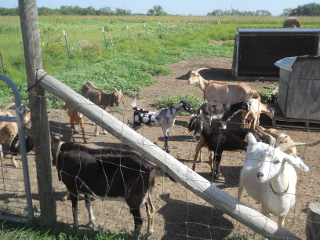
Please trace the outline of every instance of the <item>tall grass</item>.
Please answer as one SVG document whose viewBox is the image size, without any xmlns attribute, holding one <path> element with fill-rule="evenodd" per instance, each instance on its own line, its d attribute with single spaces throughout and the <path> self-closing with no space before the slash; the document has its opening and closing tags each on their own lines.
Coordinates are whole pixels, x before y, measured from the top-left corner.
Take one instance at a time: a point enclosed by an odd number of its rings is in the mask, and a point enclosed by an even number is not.
<svg viewBox="0 0 320 240">
<path fill-rule="evenodd" d="M 157 17 L 139 16 L 113 17 L 83 16 L 45 16 L 39 18 L 39 31 L 41 42 L 43 69 L 49 74 L 60 80 L 78 92 L 81 84 L 86 81 L 93 81 L 97 86 L 109 91 L 115 88 L 119 88 L 129 95 L 139 95 L 142 88 L 155 83 L 153 76 L 170 74 L 168 64 L 180 61 L 196 55 L 202 55 L 212 57 L 232 57 L 233 51 L 233 40 L 238 27 L 280 27 L 284 18 L 278 17 L 222 17 L 219 26 L 217 23 L 219 19 L 214 16 L 175 16 Z M 25 91 L 27 87 L 23 48 L 19 19 L 18 17 L 0 17 L 0 51 L 5 75 L 12 79 L 21 90 L 23 101 L 27 103 L 27 95 Z M 5 105 L 8 101 L 8 96 L 12 95 L 5 84 L 0 81 L 0 97 Z M 302 23 L 313 25 L 319 23 L 319 18 L 302 18 Z M 54 97 L 49 97 L 48 107 L 57 107 L 59 104 Z M 217 40 L 226 41 L 221 47 L 209 43 Z M 67 35 L 68 47 L 62 34 L 64 29 Z M 70 66 L 67 51 L 67 46 L 69 51 L 71 67 Z M 103 27 L 106 32 L 101 32 Z"/>
</svg>

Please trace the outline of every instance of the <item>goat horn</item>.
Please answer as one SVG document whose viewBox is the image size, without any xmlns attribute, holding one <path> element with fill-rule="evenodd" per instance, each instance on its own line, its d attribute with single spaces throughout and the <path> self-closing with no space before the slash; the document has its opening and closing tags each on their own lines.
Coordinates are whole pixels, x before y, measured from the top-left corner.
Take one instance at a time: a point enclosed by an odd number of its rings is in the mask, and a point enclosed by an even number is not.
<svg viewBox="0 0 320 240">
<path fill-rule="evenodd" d="M 199 72 L 199 71 L 207 69 L 208 70 L 210 69 L 208 68 L 200 68 L 196 70 L 195 71 L 195 72 Z"/>
<path fill-rule="evenodd" d="M 260 126 L 257 126 L 257 128 L 258 132 L 269 140 L 269 144 L 273 147 L 277 144 L 277 142 L 275 138 L 271 135 L 263 131 L 261 127 L 260 129 Z"/>
<path fill-rule="evenodd" d="M 299 146 L 308 146 L 310 147 L 315 146 L 319 144 L 320 144 L 320 140 L 317 141 L 309 143 L 303 143 L 299 142 L 287 143 L 281 144 L 279 147 L 280 150 L 283 151 L 283 152 L 292 147 Z"/>
</svg>

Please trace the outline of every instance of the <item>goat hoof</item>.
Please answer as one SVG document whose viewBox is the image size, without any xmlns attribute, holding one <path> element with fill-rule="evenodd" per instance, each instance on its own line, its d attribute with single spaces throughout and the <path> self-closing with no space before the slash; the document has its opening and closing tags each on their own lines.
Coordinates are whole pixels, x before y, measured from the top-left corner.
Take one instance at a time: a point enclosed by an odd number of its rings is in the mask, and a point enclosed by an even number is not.
<svg viewBox="0 0 320 240">
<path fill-rule="evenodd" d="M 214 177 L 215 179 L 219 179 L 220 177 L 220 175 L 219 174 L 215 174 Z"/>
</svg>

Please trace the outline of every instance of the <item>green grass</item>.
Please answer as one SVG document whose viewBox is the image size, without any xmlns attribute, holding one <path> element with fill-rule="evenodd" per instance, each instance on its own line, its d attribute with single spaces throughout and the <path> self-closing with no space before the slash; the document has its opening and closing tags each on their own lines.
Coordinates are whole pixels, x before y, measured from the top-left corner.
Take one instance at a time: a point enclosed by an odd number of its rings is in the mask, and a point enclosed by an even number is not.
<svg viewBox="0 0 320 240">
<path fill-rule="evenodd" d="M 173 16 L 159 17 L 137 16 L 116 17 L 78 16 L 51 16 L 47 17 L 41 16 L 39 20 L 39 30 L 42 55 L 43 69 L 48 73 L 78 92 L 83 82 L 92 81 L 99 87 L 107 91 L 117 88 L 121 88 L 126 95 L 139 96 L 142 88 L 156 83 L 152 76 L 171 74 L 168 65 L 198 55 L 213 57 L 233 57 L 233 41 L 238 27 L 280 27 L 285 17 L 221 17 L 221 23 L 217 25 L 218 17 L 212 16 Z M 0 16 L 0 53 L 2 58 L 0 72 L 4 69 L 4 74 L 13 80 L 19 88 L 21 92 L 23 103 L 28 103 L 26 75 L 19 17 L 8 17 Z M 5 105 L 13 100 L 7 97 L 12 95 L 5 84 L 0 81 L 0 97 Z M 300 17 L 304 27 L 318 27 L 320 21 L 320 17 Z M 47 107 L 60 107 L 60 102 L 55 97 L 48 95 Z M 226 41 L 220 46 L 211 44 L 212 41 Z M 68 45 L 63 34 L 64 29 L 66 33 Z M 69 50 L 70 62 L 68 57 L 67 46 Z M 106 32 L 101 32 L 102 26 Z"/>
<path fill-rule="evenodd" d="M 80 230 L 77 232 L 68 226 L 62 223 L 58 223 L 54 225 L 49 227 L 41 226 L 38 218 L 34 222 L 32 222 L 21 224 L 10 223 L 4 222 L 0 224 L 0 240 L 12 240 L 16 239 L 29 240 L 129 240 L 134 239 L 131 233 L 122 230 L 117 233 L 111 233 L 110 231 L 101 229 L 95 230 L 88 228 L 84 230 Z"/>
</svg>

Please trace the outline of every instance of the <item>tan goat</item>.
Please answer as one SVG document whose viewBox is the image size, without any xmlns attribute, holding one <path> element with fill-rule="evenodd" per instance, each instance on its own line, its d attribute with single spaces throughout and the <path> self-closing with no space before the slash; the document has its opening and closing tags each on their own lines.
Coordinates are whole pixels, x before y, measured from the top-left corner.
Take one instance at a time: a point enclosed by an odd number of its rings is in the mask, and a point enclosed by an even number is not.
<svg viewBox="0 0 320 240">
<path fill-rule="evenodd" d="M 282 145 L 286 143 L 294 143 L 294 142 L 291 137 L 285 134 L 280 132 L 276 129 L 272 128 L 266 129 L 258 125 L 257 130 L 260 134 L 265 136 L 265 133 L 270 135 L 275 138 L 278 143 L 278 144 Z M 285 151 L 285 153 L 295 156 L 297 156 L 297 151 L 296 146 L 292 146 Z"/>
<path fill-rule="evenodd" d="M 7 144 L 10 146 L 14 138 L 18 133 L 18 127 L 16 122 L 9 122 L 1 121 L 0 124 L 0 144 Z M 30 121 L 31 115 L 30 110 L 28 107 L 24 107 L 24 109 L 22 115 L 23 124 L 24 126 Z M 13 117 L 13 116 L 8 110 L 16 104 L 12 103 L 8 105 L 2 110 L 0 110 L 0 116 L 4 116 Z M 11 162 L 14 167 L 18 167 L 19 165 L 16 161 L 14 156 L 12 153 L 11 158 Z M 0 158 L 2 164 L 3 157 L 2 146 L 1 147 Z"/>
<path fill-rule="evenodd" d="M 63 102 L 62 105 L 63 109 L 65 110 L 68 115 L 70 119 L 70 125 L 71 131 L 70 136 L 70 140 L 74 142 L 73 134 L 75 130 L 74 122 L 75 123 L 79 123 L 82 132 L 82 136 L 84 143 L 87 143 L 85 136 L 84 125 L 84 115 L 79 112 L 73 107 L 69 105 L 65 102 Z"/>
<path fill-rule="evenodd" d="M 275 110 L 272 106 L 271 108 L 268 104 L 260 103 L 262 102 L 258 99 L 250 99 L 250 110 L 247 112 L 243 111 L 242 114 L 243 127 L 246 128 L 250 128 L 251 126 L 254 131 L 258 125 L 259 127 L 260 123 L 260 117 L 261 113 L 265 114 L 271 119 L 273 119 L 274 118 Z"/>
<path fill-rule="evenodd" d="M 106 107 L 111 106 L 111 108 L 114 104 L 118 106 L 122 101 L 123 95 L 121 91 L 116 89 L 113 93 L 108 93 L 105 91 L 96 87 L 93 83 L 88 81 L 83 84 L 81 89 L 82 95 L 83 96 L 88 99 L 95 104 L 99 106 L 103 109 L 104 109 L 105 111 Z M 97 136 L 99 135 L 98 128 L 97 124 L 95 124 L 95 135 Z M 104 129 L 104 133 L 107 134 L 107 133 Z"/>
<path fill-rule="evenodd" d="M 195 84 L 195 82 L 204 93 L 204 98 L 210 102 L 214 102 L 225 103 L 231 104 L 240 102 L 244 100 L 247 100 L 254 96 L 258 99 L 260 99 L 259 93 L 251 89 L 249 85 L 243 82 L 223 82 L 211 80 L 205 80 L 199 73 L 200 70 L 207 69 L 205 68 L 200 68 L 200 69 L 192 71 L 191 72 L 189 80 L 189 84 Z"/>
</svg>

